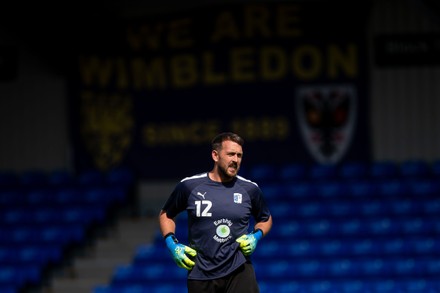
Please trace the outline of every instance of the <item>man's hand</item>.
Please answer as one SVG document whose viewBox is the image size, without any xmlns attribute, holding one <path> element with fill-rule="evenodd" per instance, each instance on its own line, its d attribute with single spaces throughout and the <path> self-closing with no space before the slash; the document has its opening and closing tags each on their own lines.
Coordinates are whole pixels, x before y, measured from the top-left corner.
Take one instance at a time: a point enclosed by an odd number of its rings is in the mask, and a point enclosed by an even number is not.
<svg viewBox="0 0 440 293">
<path fill-rule="evenodd" d="M 235 240 L 240 244 L 240 248 L 244 255 L 247 256 L 252 254 L 256 247 L 259 240 L 262 238 L 263 234 L 261 230 L 257 228 L 257 230 L 249 234 L 242 235 L 242 236 Z"/>
<path fill-rule="evenodd" d="M 165 237 L 166 244 L 168 248 L 171 253 L 174 260 L 179 267 L 184 268 L 188 270 L 191 270 L 195 264 L 188 256 L 195 257 L 197 253 L 195 250 L 185 245 L 181 244 L 179 244 L 174 234 L 170 234 Z"/>
</svg>

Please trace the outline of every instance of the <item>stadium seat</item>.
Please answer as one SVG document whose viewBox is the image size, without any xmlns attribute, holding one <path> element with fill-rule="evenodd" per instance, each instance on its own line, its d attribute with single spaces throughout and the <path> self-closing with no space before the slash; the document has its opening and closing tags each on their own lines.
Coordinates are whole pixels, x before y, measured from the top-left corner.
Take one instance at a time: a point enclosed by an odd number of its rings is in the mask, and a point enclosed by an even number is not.
<svg viewBox="0 0 440 293">
<path fill-rule="evenodd" d="M 407 179 L 413 179 L 428 178 L 432 175 L 431 171 L 431 167 L 426 161 L 420 160 L 409 160 L 402 162 L 399 166 L 399 173 L 402 178 Z"/>
<path fill-rule="evenodd" d="M 297 182 L 306 180 L 308 176 L 307 175 L 307 165 L 300 163 L 289 163 L 291 164 L 286 164 L 280 167 L 279 172 L 279 177 L 282 181 L 287 182 Z"/>
<path fill-rule="evenodd" d="M 409 193 L 410 192 L 408 184 L 405 181 L 396 179 L 394 180 L 384 180 L 378 183 L 378 187 L 377 190 L 378 196 L 384 199 L 389 198 L 405 198 Z"/>
<path fill-rule="evenodd" d="M 338 175 L 340 179 L 345 180 L 364 180 L 368 178 L 369 174 L 369 169 L 368 171 L 369 164 L 365 162 L 349 162 L 342 164 L 339 168 L 339 173 Z"/>
<path fill-rule="evenodd" d="M 97 170 L 86 170 L 77 175 L 76 180 L 77 178 L 77 183 L 79 186 L 88 187 L 99 187 L 103 186 L 106 181 L 105 175 L 101 171 Z"/>
<path fill-rule="evenodd" d="M 347 195 L 347 191 L 346 186 L 343 182 L 337 181 L 333 181 L 331 182 L 325 182 L 317 183 L 315 189 L 316 187 L 316 193 L 320 198 L 327 199 L 334 199 L 343 198 Z"/>
<path fill-rule="evenodd" d="M 388 161 L 375 161 L 370 164 L 369 177 L 375 180 L 392 179 L 398 178 L 400 176 L 399 171 L 399 167 L 396 162 Z"/>
<path fill-rule="evenodd" d="M 16 173 L 12 171 L 0 171 L 0 190 L 4 191 L 11 190 L 15 190 L 19 188 L 20 184 L 20 179 L 17 173 Z"/>
<path fill-rule="evenodd" d="M 123 167 L 119 167 L 111 169 L 107 172 L 106 176 L 106 180 L 109 185 L 123 186 L 128 187 L 135 183 L 135 177 L 134 173 L 131 169 Z"/>
<path fill-rule="evenodd" d="M 27 170 L 29 171 L 25 171 L 20 174 L 20 185 L 27 188 L 36 188 L 47 187 L 49 184 L 48 175 L 45 171 L 39 170 Z"/>
<path fill-rule="evenodd" d="M 355 198 L 366 199 L 370 199 L 376 197 L 378 193 L 377 192 L 377 185 L 369 180 L 364 180 L 366 181 L 362 181 L 350 182 L 346 183 L 347 193 L 350 197 Z"/>
<path fill-rule="evenodd" d="M 313 181 L 317 181 L 315 180 L 322 181 L 331 180 L 337 178 L 339 173 L 338 168 L 336 165 L 330 164 L 317 164 L 310 166 L 308 175 L 308 178 Z"/>
<path fill-rule="evenodd" d="M 251 167 L 248 171 L 249 180 L 257 182 L 260 184 L 277 180 L 278 178 L 278 167 L 272 164 L 263 164 L 263 163 Z"/>
<path fill-rule="evenodd" d="M 51 186 L 60 187 L 66 187 L 74 185 L 75 181 L 74 177 L 72 173 L 66 170 L 55 170 L 48 174 L 48 181 Z"/>
<path fill-rule="evenodd" d="M 309 200 L 316 196 L 316 191 L 313 184 L 309 183 L 301 182 L 299 183 L 286 183 L 285 186 L 286 193 L 288 197 L 292 200 Z"/>
</svg>

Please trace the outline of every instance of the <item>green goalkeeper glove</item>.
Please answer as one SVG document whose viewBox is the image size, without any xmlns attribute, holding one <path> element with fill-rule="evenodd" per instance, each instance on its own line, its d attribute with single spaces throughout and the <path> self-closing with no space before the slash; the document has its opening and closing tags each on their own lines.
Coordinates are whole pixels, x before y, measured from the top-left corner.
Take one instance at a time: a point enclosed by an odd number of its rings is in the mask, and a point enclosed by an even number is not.
<svg viewBox="0 0 440 293">
<path fill-rule="evenodd" d="M 258 241 L 262 238 L 263 234 L 261 229 L 257 229 L 257 230 L 249 234 L 242 235 L 242 236 L 235 240 L 240 244 L 240 248 L 244 255 L 247 256 L 253 253 L 257 245 Z"/>
<path fill-rule="evenodd" d="M 165 241 L 168 248 L 171 253 L 174 260 L 179 267 L 184 268 L 188 270 L 191 270 L 195 264 L 195 262 L 191 260 L 188 256 L 188 255 L 191 257 L 195 257 L 197 253 L 195 250 L 185 245 L 181 244 L 178 243 L 178 241 L 173 233 L 170 233 L 165 236 Z"/>
</svg>

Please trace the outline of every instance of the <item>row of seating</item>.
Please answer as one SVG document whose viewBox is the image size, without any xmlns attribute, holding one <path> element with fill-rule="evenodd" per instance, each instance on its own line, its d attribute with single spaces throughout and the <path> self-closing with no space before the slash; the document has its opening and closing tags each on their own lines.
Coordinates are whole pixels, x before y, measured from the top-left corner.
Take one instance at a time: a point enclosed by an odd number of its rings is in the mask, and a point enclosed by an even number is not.
<svg viewBox="0 0 440 293">
<path fill-rule="evenodd" d="M 440 178 L 440 160 L 433 162 L 429 162 L 421 160 L 410 160 L 400 163 L 389 161 L 359 162 L 350 162 L 342 163 L 338 165 L 332 164 L 322 165 L 324 164 L 288 163 L 280 165 L 276 165 L 268 163 L 263 163 L 252 166 L 243 166 L 240 171 L 240 175 L 258 182 L 279 181 L 315 181 L 341 179 L 345 180 L 376 179 L 403 178 L 407 179 L 416 178 Z"/>
<path fill-rule="evenodd" d="M 322 240 L 314 238 L 301 239 L 291 242 L 280 241 L 272 238 L 264 240 L 264 244 L 260 245 L 254 253 L 254 259 L 264 262 L 275 260 L 292 259 L 292 258 L 300 260 L 318 258 L 326 259 L 335 258 L 344 258 L 348 257 L 352 258 L 379 257 L 387 258 L 388 257 L 405 256 L 417 258 L 423 257 L 436 256 L 440 256 L 440 236 L 435 237 L 433 236 L 427 237 L 418 235 L 410 237 L 408 236 L 384 237 L 374 239 L 365 236 L 357 238 L 350 238 L 344 239 L 338 238 Z M 156 245 L 147 244 L 138 246 L 131 264 L 148 266 L 152 264 L 163 263 L 170 263 L 167 258 L 169 253 L 164 245 Z"/>
<path fill-rule="evenodd" d="M 260 291 L 266 293 L 416 293 L 435 293 L 440 292 L 440 283 L 437 279 L 421 278 L 415 278 L 411 280 L 402 279 L 400 280 L 380 280 L 349 279 L 334 281 L 330 282 L 326 280 L 301 281 L 289 280 L 284 282 L 274 281 L 267 281 L 265 280 L 260 282 Z M 180 284 L 176 284 L 172 282 L 157 284 L 149 284 L 113 285 L 114 286 L 102 285 L 95 288 L 94 293 L 187 293 L 186 288 Z"/>
<path fill-rule="evenodd" d="M 127 169 L 121 168 L 105 173 L 95 170 L 89 170 L 77 175 L 72 174 L 67 171 L 55 171 L 51 173 L 46 173 L 42 171 L 32 171 L 20 173 L 0 172 L 0 292 L 11 293 L 27 292 L 40 286 L 46 280 L 48 270 L 63 264 L 75 248 L 88 243 L 91 229 L 106 223 L 115 207 L 123 205 L 127 201 L 134 184 L 134 174 Z"/>
<path fill-rule="evenodd" d="M 33 190 L 37 188 L 59 187 L 78 186 L 88 187 L 95 186 L 107 186 L 112 185 L 123 186 L 131 185 L 135 179 L 135 175 L 131 169 L 124 167 L 118 167 L 105 172 L 95 169 L 85 170 L 77 174 L 75 174 L 68 170 L 55 170 L 50 172 L 41 170 L 31 170 L 20 172 L 0 170 L 0 190 Z"/>
<path fill-rule="evenodd" d="M 260 284 L 261 292 L 341 293 L 348 292 L 367 292 L 376 293 L 399 292 L 440 293 L 440 255 L 440 180 L 438 165 L 413 161 L 402 164 L 387 162 L 341 164 L 337 166 L 325 165 L 308 166 L 301 164 L 286 164 L 282 166 L 252 166 L 239 172 L 246 178 L 259 183 L 274 217 L 274 225 L 269 235 L 262 240 L 252 257 Z M 117 267 L 109 283 L 96 286 L 94 293 L 163 292 L 186 292 L 186 270 L 177 267 L 170 256 L 158 230 L 153 243 L 139 245 L 130 264 Z M 184 243 L 189 240 L 185 230 L 187 218 L 184 213 L 177 218 L 178 223 L 177 238 Z"/>
<path fill-rule="evenodd" d="M 319 202 L 302 201 L 291 204 L 286 200 L 276 201 L 271 204 L 271 212 L 281 220 L 294 217 L 295 219 L 306 218 L 334 218 L 338 217 L 341 218 L 376 217 L 396 217 L 403 216 L 407 217 L 430 216 L 440 215 L 440 199 L 416 199 L 418 198 L 407 199 L 403 198 L 401 201 L 388 199 L 380 200 L 376 199 L 372 200 L 353 200 L 351 201 L 346 199 L 329 201 L 324 205 Z"/>
<path fill-rule="evenodd" d="M 346 198 L 351 200 L 356 198 L 373 199 L 382 199 L 395 197 L 400 199 L 407 198 L 432 197 L 437 199 L 440 192 L 440 180 L 429 179 L 409 180 L 400 180 L 394 179 L 392 180 L 382 180 L 380 181 L 366 180 L 354 182 L 345 182 L 341 180 L 336 180 L 316 183 L 312 182 L 296 182 L 284 181 L 259 184 L 268 200 L 275 200 L 286 199 L 290 201 L 306 199 L 308 201 L 314 199 L 319 201 L 327 199 L 333 199 Z"/>
</svg>

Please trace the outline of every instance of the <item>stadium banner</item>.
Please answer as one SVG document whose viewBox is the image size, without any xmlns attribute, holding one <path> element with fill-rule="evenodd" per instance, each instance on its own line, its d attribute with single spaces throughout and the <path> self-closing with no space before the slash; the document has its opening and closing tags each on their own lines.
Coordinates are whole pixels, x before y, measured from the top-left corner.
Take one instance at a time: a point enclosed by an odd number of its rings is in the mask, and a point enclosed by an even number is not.
<svg viewBox="0 0 440 293">
<path fill-rule="evenodd" d="M 245 139 L 243 167 L 262 163 L 285 164 L 294 162 L 328 164 L 337 164 L 348 161 L 370 161 L 370 146 L 368 118 L 368 85 L 366 33 L 367 8 L 357 2 L 312 1 L 267 2 L 211 5 L 177 13 L 112 20 L 89 32 L 88 43 L 81 45 L 78 58 L 74 65 L 70 84 L 71 120 L 74 161 L 76 170 L 93 169 L 108 170 L 115 167 L 129 166 L 143 179 L 179 178 L 210 169 L 212 165 L 210 141 L 218 132 L 231 131 L 238 133 Z"/>
</svg>

